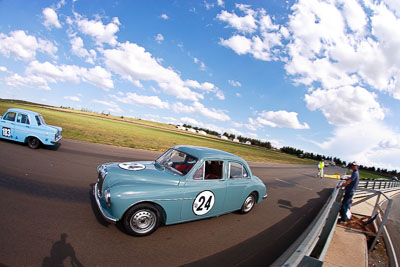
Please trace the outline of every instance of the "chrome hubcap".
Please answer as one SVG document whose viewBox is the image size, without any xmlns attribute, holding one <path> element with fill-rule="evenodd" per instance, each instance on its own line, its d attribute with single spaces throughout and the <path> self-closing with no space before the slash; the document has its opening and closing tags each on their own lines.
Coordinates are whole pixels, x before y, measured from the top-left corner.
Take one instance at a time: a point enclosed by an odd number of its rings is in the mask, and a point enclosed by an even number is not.
<svg viewBox="0 0 400 267">
<path fill-rule="evenodd" d="M 156 224 L 156 215 L 153 211 L 149 210 L 139 210 L 131 217 L 130 224 L 131 228 L 136 232 L 141 233 L 146 233 L 152 230 Z"/>
<path fill-rule="evenodd" d="M 253 196 L 251 195 L 252 196 L 247 196 L 249 197 L 245 200 L 244 207 L 244 211 L 247 212 L 251 210 L 254 205 L 254 203 L 255 201 Z"/>
</svg>

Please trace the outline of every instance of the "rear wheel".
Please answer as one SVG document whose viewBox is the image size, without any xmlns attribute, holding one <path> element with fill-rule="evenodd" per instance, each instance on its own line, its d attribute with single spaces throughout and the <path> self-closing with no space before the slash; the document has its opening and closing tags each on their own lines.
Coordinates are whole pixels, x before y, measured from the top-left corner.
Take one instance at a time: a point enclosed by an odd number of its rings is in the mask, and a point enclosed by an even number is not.
<svg viewBox="0 0 400 267">
<path fill-rule="evenodd" d="M 240 213 L 245 214 L 250 212 L 253 208 L 256 202 L 256 198 L 254 193 L 251 193 L 245 200 L 241 208 Z"/>
<path fill-rule="evenodd" d="M 29 137 L 27 141 L 28 141 L 28 144 L 29 148 L 33 149 L 37 149 L 40 145 L 40 140 L 38 138 L 34 137 Z"/>
<path fill-rule="evenodd" d="M 150 204 L 145 203 L 143 204 L 139 204 L 135 206 L 128 210 L 123 219 L 123 224 L 125 229 L 128 234 L 135 236 L 145 236 L 149 235 L 155 231 L 159 227 L 160 223 L 160 213 L 155 206 Z"/>
</svg>

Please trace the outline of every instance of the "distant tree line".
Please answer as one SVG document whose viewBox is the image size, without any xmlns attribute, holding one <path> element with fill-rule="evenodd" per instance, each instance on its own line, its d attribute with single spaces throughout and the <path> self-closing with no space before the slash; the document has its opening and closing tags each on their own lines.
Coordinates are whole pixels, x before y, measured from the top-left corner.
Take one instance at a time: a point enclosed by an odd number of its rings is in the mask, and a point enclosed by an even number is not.
<svg viewBox="0 0 400 267">
<path fill-rule="evenodd" d="M 266 141 L 259 141 L 261 140 L 246 137 L 238 136 L 235 135 L 230 133 L 224 132 L 222 135 L 227 137 L 228 139 L 233 140 L 237 139 L 239 142 L 244 143 L 249 142 L 253 145 L 263 147 L 267 149 L 272 149 L 272 146 L 270 142 Z M 211 130 L 203 128 L 201 128 L 193 126 L 187 124 L 183 124 L 183 127 L 188 128 L 193 128 L 194 130 L 203 131 L 207 133 L 208 134 L 216 136 L 220 136 L 220 134 L 218 132 Z"/>
<path fill-rule="evenodd" d="M 325 160 L 334 162 L 336 165 L 343 166 L 350 166 L 351 162 L 347 163 L 339 158 L 326 156 L 307 152 L 305 152 L 302 150 L 291 147 L 282 147 L 280 150 L 281 152 L 289 154 L 298 156 L 298 157 L 311 159 L 319 161 L 323 159 Z M 374 167 L 369 167 L 361 165 L 360 164 L 359 169 L 362 170 L 367 171 L 376 174 L 388 177 L 397 176 L 400 174 L 396 170 L 388 171 L 387 169 L 383 169 Z"/>
</svg>

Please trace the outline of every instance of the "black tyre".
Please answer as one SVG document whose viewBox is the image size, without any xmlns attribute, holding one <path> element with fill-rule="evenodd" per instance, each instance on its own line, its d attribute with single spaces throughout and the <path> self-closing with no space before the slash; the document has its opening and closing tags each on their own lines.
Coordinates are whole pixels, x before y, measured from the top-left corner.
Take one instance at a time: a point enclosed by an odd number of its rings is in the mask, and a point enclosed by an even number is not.
<svg viewBox="0 0 400 267">
<path fill-rule="evenodd" d="M 35 137 L 29 137 L 27 141 L 29 148 L 33 149 L 37 149 L 40 145 L 40 143 L 41 143 L 39 139 Z"/>
<path fill-rule="evenodd" d="M 149 235 L 155 231 L 159 227 L 160 223 L 160 212 L 155 206 L 150 204 L 145 203 L 143 204 L 139 204 L 129 209 L 124 216 L 123 221 L 123 225 L 127 233 L 134 236 L 145 236 Z"/>
<path fill-rule="evenodd" d="M 240 210 L 240 213 L 245 214 L 250 212 L 253 208 L 256 203 L 256 197 L 254 193 L 251 193 L 245 200 Z"/>
</svg>

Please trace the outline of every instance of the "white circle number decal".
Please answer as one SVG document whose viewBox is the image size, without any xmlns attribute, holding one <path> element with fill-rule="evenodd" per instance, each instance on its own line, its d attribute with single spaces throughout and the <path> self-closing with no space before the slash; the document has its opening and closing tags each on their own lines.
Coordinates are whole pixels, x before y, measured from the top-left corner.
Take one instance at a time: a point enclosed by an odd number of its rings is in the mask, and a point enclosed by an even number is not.
<svg viewBox="0 0 400 267">
<path fill-rule="evenodd" d="M 197 215 L 203 215 L 207 213 L 211 210 L 213 206 L 215 201 L 215 197 L 212 191 L 204 191 L 197 195 L 197 196 L 194 201 L 193 206 L 193 212 Z"/>
</svg>

